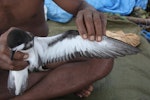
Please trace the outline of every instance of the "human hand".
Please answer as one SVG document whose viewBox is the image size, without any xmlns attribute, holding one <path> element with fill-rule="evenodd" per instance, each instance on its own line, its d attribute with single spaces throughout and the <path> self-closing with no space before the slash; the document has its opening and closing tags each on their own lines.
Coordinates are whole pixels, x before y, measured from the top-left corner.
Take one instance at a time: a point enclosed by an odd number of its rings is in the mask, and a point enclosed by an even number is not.
<svg viewBox="0 0 150 100">
<path fill-rule="evenodd" d="M 106 25 L 107 21 L 105 15 L 102 13 L 98 11 L 93 8 L 91 8 L 87 9 L 89 8 L 81 10 L 80 10 L 77 15 L 76 18 L 76 22 L 77 28 L 80 34 L 84 39 L 88 39 L 92 41 L 96 40 L 97 41 L 101 41 L 101 38 L 104 34 L 105 36 L 106 29 Z"/>
<path fill-rule="evenodd" d="M 10 29 L 6 31 L 6 32 L 1 35 L 0 40 L 0 69 L 7 70 L 20 70 L 24 68 L 29 64 L 23 60 L 27 58 L 28 58 L 28 54 L 20 53 L 22 52 L 17 52 L 15 53 L 13 61 L 10 59 L 10 55 L 11 55 L 9 48 L 7 46 L 7 36 L 10 31 L 16 28 L 10 28 Z"/>
</svg>

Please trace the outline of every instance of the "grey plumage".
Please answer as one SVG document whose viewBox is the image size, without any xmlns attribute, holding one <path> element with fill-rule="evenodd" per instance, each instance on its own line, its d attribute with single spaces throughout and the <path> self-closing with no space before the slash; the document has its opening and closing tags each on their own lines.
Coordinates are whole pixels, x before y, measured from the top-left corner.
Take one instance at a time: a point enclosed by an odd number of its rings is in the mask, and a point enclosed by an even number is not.
<svg viewBox="0 0 150 100">
<path fill-rule="evenodd" d="M 58 35 L 50 37 L 35 37 L 30 34 L 29 33 L 19 29 L 13 30 L 15 31 L 10 32 L 8 36 L 7 43 L 10 48 L 10 50 L 15 52 L 18 51 L 25 52 L 29 54 L 29 58 L 25 60 L 29 62 L 29 66 L 28 66 L 24 69 L 20 71 L 10 71 L 8 82 L 8 88 L 11 90 L 15 91 L 15 94 L 18 95 L 23 92 L 26 88 L 27 84 L 28 72 L 28 70 L 32 71 L 35 69 L 41 69 L 41 67 L 39 67 L 48 63 L 58 62 L 71 60 L 77 57 L 101 58 L 112 58 L 121 57 L 127 55 L 135 54 L 139 52 L 139 49 L 118 40 L 105 36 L 102 37 L 102 41 L 101 42 L 91 41 L 84 39 L 79 35 L 78 31 L 72 30 L 70 30 Z M 13 59 L 13 54 L 12 57 Z"/>
</svg>

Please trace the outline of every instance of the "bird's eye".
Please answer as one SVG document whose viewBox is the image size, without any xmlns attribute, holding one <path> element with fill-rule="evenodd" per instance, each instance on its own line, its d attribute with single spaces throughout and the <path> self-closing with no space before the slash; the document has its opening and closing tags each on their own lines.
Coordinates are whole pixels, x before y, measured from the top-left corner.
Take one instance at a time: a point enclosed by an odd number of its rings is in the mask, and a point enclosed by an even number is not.
<svg viewBox="0 0 150 100">
<path fill-rule="evenodd" d="M 33 42 L 29 42 L 27 43 L 26 43 L 24 48 L 22 49 L 25 50 L 29 49 L 33 47 Z"/>
</svg>

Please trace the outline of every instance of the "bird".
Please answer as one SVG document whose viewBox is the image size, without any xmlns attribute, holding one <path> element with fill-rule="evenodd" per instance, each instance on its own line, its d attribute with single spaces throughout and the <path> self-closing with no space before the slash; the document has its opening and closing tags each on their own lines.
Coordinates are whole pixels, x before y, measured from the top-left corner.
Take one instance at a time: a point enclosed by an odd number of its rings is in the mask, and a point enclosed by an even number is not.
<svg viewBox="0 0 150 100">
<path fill-rule="evenodd" d="M 9 71 L 8 82 L 8 88 L 10 92 L 16 95 L 20 95 L 26 90 L 28 81 L 28 76 L 29 72 L 38 71 L 43 71 L 42 66 L 47 65 L 45 64 L 51 63 L 67 61 L 72 60 L 78 57 L 95 58 L 101 59 L 104 58 L 112 58 L 123 57 L 123 56 L 136 54 L 140 52 L 140 49 L 132 46 L 119 40 L 106 36 L 102 36 L 102 40 L 99 42 L 95 41 L 91 41 L 87 39 L 83 39 L 79 34 L 80 33 L 76 30 L 68 30 L 59 34 L 53 36 L 43 37 L 35 36 L 31 34 L 34 34 L 30 32 L 25 30 L 19 29 L 14 29 L 9 32 L 9 33 L 7 37 L 7 45 L 11 52 L 11 54 L 10 59 L 13 60 L 14 58 L 14 54 L 18 51 L 25 53 L 28 53 L 29 57 L 25 59 L 29 64 L 27 67 L 21 70 L 17 71 L 11 70 Z"/>
</svg>

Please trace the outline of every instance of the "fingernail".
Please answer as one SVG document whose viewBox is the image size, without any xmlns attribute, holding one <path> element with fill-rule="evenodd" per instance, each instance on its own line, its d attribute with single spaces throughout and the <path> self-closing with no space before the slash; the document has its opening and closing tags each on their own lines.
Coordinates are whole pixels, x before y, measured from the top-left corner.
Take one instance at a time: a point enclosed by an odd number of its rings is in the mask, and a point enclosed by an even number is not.
<svg viewBox="0 0 150 100">
<path fill-rule="evenodd" d="M 26 59 L 28 58 L 28 54 L 25 54 L 23 58 Z"/>
<path fill-rule="evenodd" d="M 90 40 L 93 41 L 95 39 L 94 36 L 90 36 Z"/>
<path fill-rule="evenodd" d="M 97 41 L 101 41 L 101 37 L 99 35 L 97 38 Z"/>
<path fill-rule="evenodd" d="M 86 39 L 87 39 L 87 34 L 83 34 L 83 38 Z"/>
</svg>

